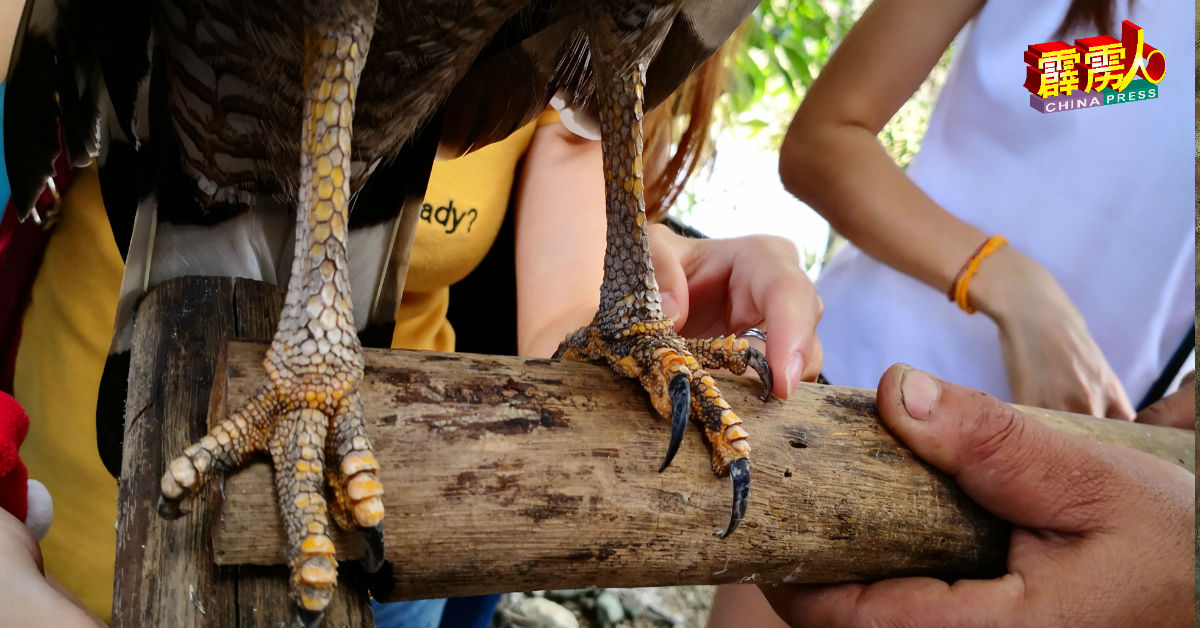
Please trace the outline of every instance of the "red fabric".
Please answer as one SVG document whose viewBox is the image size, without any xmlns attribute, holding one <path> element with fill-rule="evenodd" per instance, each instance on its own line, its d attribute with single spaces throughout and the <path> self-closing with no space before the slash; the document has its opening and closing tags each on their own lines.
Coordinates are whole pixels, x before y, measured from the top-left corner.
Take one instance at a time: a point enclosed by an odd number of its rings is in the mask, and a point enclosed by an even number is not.
<svg viewBox="0 0 1200 628">
<path fill-rule="evenodd" d="M 22 223 L 17 220 L 16 211 L 10 202 L 0 223 L 0 361 L 0 392 L 12 393 L 15 362 L 20 340 L 21 324 L 37 269 L 40 264 L 44 248 L 45 232 L 30 219 Z"/>
<path fill-rule="evenodd" d="M 23 522 L 27 516 L 27 471 L 19 456 L 19 448 L 28 433 L 29 421 L 22 407 L 8 394 L 0 393 L 0 507 L 9 512 Z"/>
<path fill-rule="evenodd" d="M 30 297 L 30 292 L 42 259 L 48 232 L 32 220 L 19 221 L 10 198 L 0 223 L 0 392 L 12 393 L 15 362 L 20 339 L 23 316 Z M 62 199 L 75 176 L 64 149 L 55 161 L 55 185 Z M 54 205 L 54 199 L 47 185 L 35 206 L 43 217 Z"/>
</svg>

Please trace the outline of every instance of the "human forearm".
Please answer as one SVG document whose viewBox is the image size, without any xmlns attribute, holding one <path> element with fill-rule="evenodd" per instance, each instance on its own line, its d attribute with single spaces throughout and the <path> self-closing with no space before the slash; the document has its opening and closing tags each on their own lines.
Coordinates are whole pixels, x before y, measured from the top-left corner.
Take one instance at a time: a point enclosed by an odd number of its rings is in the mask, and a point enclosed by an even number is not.
<svg viewBox="0 0 1200 628">
<path fill-rule="evenodd" d="M 38 547 L 32 535 L 24 525 L 5 510 L 0 509 L 0 569 L 0 626 L 103 626 L 101 622 L 87 611 L 67 593 L 59 589 L 55 582 L 43 574 Z"/>
<path fill-rule="evenodd" d="M 105 625 L 67 597 L 47 580 L 35 577 L 23 582 L 14 582 L 2 597 L 11 598 L 12 604 L 0 599 L 0 605 L 5 607 L 4 616 L 0 620 L 0 625 L 9 626 L 57 626 L 61 627 L 72 626 L 89 627 Z"/>
<path fill-rule="evenodd" d="M 7 72 L 18 27 L 25 4 L 24 0 L 8 0 L 0 5 L 0 67 Z"/>
<path fill-rule="evenodd" d="M 551 357 L 561 342 L 572 332 L 590 322 L 596 311 L 596 304 L 588 306 L 582 305 L 562 312 L 558 315 L 551 318 L 543 317 L 526 317 L 526 325 L 518 330 L 518 354 L 526 357 L 547 358 Z"/>
<path fill-rule="evenodd" d="M 916 186 L 895 163 L 868 129 L 853 123 L 831 123 L 813 119 L 802 109 L 793 121 L 781 150 L 780 174 L 786 188 L 825 217 L 835 229 L 872 257 L 943 292 L 947 291 L 963 262 L 987 235 L 941 208 Z"/>
<path fill-rule="evenodd" d="M 516 261 L 518 301 L 518 353 L 530 357 L 549 357 L 569 333 L 588 323 L 599 306 L 599 289 L 602 279 L 605 242 L 605 211 L 600 142 L 582 140 L 574 136 L 559 123 L 538 127 L 524 162 L 516 198 Z"/>
<path fill-rule="evenodd" d="M 892 161 L 872 133 L 858 124 L 821 122 L 802 109 L 793 122 L 781 156 L 781 174 L 790 189 L 824 215 L 836 229 L 870 255 L 946 294 L 966 261 L 988 235 L 954 216 L 927 197 Z M 1132 420 L 1133 411 L 1119 380 L 1088 331 L 1085 319 L 1048 270 L 1013 246 L 1001 246 L 983 260 L 967 284 L 967 304 L 988 316 L 997 324 L 1013 402 Z"/>
<path fill-rule="evenodd" d="M 880 130 L 918 86 L 951 40 L 983 3 L 979 0 L 951 4 L 933 0 L 875 0 L 817 78 L 791 123 L 781 149 L 780 175 L 787 188 L 822 214 L 832 226 L 873 257 L 947 295 L 954 284 L 966 289 L 965 310 L 983 312 L 997 324 L 1013 402 L 1131 420 L 1133 413 L 1122 386 L 1088 330 L 1086 320 L 1048 270 L 1020 248 L 1020 233 L 988 234 L 956 217 L 926 194 L 897 166 L 876 138 Z M 977 266 L 967 266 L 977 249 L 991 234 L 1015 238 L 1016 244 L 990 249 Z M 976 268 L 957 283 L 961 268 Z M 980 168 L 982 164 L 963 162 L 960 169 Z"/>
<path fill-rule="evenodd" d="M 787 188 L 824 216 L 832 227 L 872 257 L 946 294 L 965 261 L 988 235 L 939 206 L 908 178 L 867 129 L 853 124 L 825 126 L 808 121 L 799 113 L 791 126 L 781 154 L 781 176 Z M 1010 246 L 1003 246 L 988 257 L 968 284 L 970 305 L 1002 324 L 1039 295 L 1063 296 L 1052 276 L 1035 261 Z"/>
<path fill-rule="evenodd" d="M 875 0 L 855 24 L 810 89 L 792 121 L 781 148 L 780 173 L 784 186 L 823 215 L 833 227 L 873 257 L 942 291 L 946 291 L 962 263 L 985 235 L 938 206 L 905 175 L 877 140 L 878 133 L 927 76 L 961 28 L 982 4 L 982 0 L 947 3 L 936 0 Z"/>
</svg>

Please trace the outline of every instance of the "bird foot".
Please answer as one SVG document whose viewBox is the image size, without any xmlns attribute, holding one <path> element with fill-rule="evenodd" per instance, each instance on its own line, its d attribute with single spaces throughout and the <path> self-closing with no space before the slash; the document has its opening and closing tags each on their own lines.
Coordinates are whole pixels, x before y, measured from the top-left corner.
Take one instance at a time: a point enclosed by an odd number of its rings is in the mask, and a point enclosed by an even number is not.
<svg viewBox="0 0 1200 628">
<path fill-rule="evenodd" d="M 730 476 L 733 487 L 733 504 L 729 523 L 718 535 L 725 538 L 736 529 L 744 516 L 749 495 L 750 475 L 749 455 L 751 449 L 741 420 L 721 395 L 714 380 L 704 369 L 723 368 L 740 375 L 749 367 L 755 369 L 764 387 L 763 400 L 769 398 L 772 382 L 771 372 L 764 356 L 745 340 L 732 336 L 707 339 L 683 339 L 676 334 L 671 320 L 635 323 L 615 333 L 605 333 L 595 324 L 574 331 L 557 349 L 555 358 L 606 362 L 618 374 L 638 379 L 649 395 L 651 403 L 659 415 L 671 422 L 671 434 L 660 472 L 667 468 L 678 450 L 689 416 L 701 427 L 711 451 L 712 470 L 718 476 Z"/>
<path fill-rule="evenodd" d="M 331 600 L 337 577 L 337 562 L 328 519 L 330 510 L 341 527 L 360 531 L 368 552 L 363 564 L 368 574 L 380 571 L 384 565 L 382 524 L 382 486 L 378 478 L 379 467 L 365 430 L 362 404 L 356 390 L 357 377 L 320 374 L 294 375 L 290 369 L 274 369 L 270 356 L 266 365 L 272 381 L 259 389 L 250 400 L 168 464 L 162 479 L 158 512 L 167 519 L 187 513 L 179 507 L 186 495 L 196 492 L 212 474 L 222 474 L 238 467 L 255 452 L 266 451 L 272 458 L 278 503 L 288 536 L 291 595 L 297 603 L 297 621 L 304 626 L 314 626 Z M 332 498 L 326 503 L 326 486 Z"/>
</svg>

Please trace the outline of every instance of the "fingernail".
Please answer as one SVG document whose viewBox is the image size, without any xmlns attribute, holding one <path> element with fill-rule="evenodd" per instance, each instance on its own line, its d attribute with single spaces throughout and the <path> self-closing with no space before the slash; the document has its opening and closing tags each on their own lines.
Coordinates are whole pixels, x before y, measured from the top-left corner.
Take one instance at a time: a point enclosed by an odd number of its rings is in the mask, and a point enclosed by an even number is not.
<svg viewBox="0 0 1200 628">
<path fill-rule="evenodd" d="M 791 359 L 787 368 L 786 377 L 789 392 L 794 391 L 800 380 L 803 373 L 804 365 L 804 360 L 801 354 L 796 354 Z"/>
<path fill-rule="evenodd" d="M 669 293 L 665 293 L 661 295 L 661 308 L 664 318 L 672 320 L 676 319 L 679 314 L 679 307 L 677 299 Z"/>
<path fill-rule="evenodd" d="M 909 415 L 914 419 L 923 420 L 929 417 L 940 392 L 939 386 L 930 376 L 916 369 L 907 369 L 902 375 L 900 386 L 903 404 Z"/>
</svg>

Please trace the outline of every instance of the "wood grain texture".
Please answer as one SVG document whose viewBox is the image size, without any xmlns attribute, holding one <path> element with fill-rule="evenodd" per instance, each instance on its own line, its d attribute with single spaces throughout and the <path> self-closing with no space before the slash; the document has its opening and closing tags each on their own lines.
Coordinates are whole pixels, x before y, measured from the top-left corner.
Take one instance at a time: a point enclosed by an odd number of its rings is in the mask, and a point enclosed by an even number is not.
<svg viewBox="0 0 1200 628">
<path fill-rule="evenodd" d="M 218 566 L 213 562 L 209 507 L 223 502 L 215 490 L 203 492 L 186 503 L 191 512 L 175 522 L 160 519 L 156 509 L 164 463 L 206 432 L 205 417 L 225 410 L 208 407 L 225 399 L 221 390 L 210 396 L 216 371 L 225 372 L 219 364 L 225 340 L 233 336 L 269 340 L 282 304 L 281 292 L 272 287 L 244 280 L 190 277 L 169 281 L 153 289 L 140 304 L 135 322 L 119 500 L 118 539 L 113 615 L 114 626 L 273 626 L 290 624 L 294 612 L 288 597 L 286 567 Z M 324 626 L 372 626 L 369 604 L 362 586 L 340 587 L 326 615 Z M 353 568 L 344 570 L 343 581 L 361 583 Z M 226 382 L 223 377 L 215 379 L 218 390 Z M 272 501 L 271 518 L 278 517 Z"/>
<path fill-rule="evenodd" d="M 371 437 L 384 467 L 387 555 L 396 567 L 396 598 L 410 598 L 588 586 L 644 586 L 745 581 L 800 582 L 865 580 L 908 574 L 972 577 L 1002 574 L 1008 526 L 977 507 L 947 478 L 918 461 L 879 424 L 872 391 L 814 385 L 801 387 L 789 402 L 757 400 L 758 384 L 746 378 L 718 377 L 727 399 L 745 420 L 753 448 L 751 504 L 742 527 L 724 541 L 712 535 L 726 524 L 731 496 L 729 480 L 713 477 L 701 436 L 691 428 L 672 466 L 661 475 L 656 471 L 667 442 L 668 425 L 656 419 L 638 386 L 598 365 L 461 354 L 367 350 L 363 394 Z M 280 562 L 284 540 L 274 509 L 269 466 L 259 461 L 223 481 L 224 503 L 213 521 L 215 559 L 221 564 Z M 1194 470 L 1193 435 L 1180 431 L 1036 410 L 1034 415 L 1060 429 L 1142 449 Z M 248 396 L 260 371 L 264 346 L 233 342 L 228 349 L 227 393 L 232 404 Z M 356 536 L 334 537 L 342 558 L 361 555 Z"/>
</svg>

